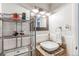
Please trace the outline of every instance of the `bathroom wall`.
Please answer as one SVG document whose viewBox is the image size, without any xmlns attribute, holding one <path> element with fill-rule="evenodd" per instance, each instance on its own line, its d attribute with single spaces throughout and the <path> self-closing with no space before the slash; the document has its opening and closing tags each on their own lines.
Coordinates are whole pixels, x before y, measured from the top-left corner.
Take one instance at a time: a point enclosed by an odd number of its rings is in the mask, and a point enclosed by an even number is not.
<svg viewBox="0 0 79 59">
<path fill-rule="evenodd" d="M 49 31 L 36 31 L 36 43 L 39 43 L 44 41 L 49 40 L 48 33 L 49 35 Z"/>
<path fill-rule="evenodd" d="M 76 33 L 76 29 L 78 29 L 75 27 L 76 26 L 75 24 L 77 23 L 74 22 L 77 19 L 75 17 L 76 14 L 75 13 L 76 13 L 76 10 L 77 8 L 75 7 L 78 6 L 76 4 L 66 4 L 66 5 L 64 5 L 64 6 L 58 9 L 58 11 L 56 11 L 56 13 L 53 14 L 49 17 L 49 30 L 50 30 L 50 33 L 55 34 L 56 29 L 61 26 L 63 29 L 62 33 L 65 38 L 65 41 L 67 46 L 67 55 L 78 55 L 77 50 L 75 49 L 77 45 L 77 38 L 76 38 L 77 36 L 76 36 L 77 33 Z M 68 37 L 68 35 L 66 35 L 66 31 L 65 31 L 65 25 L 68 25 L 71 26 L 71 30 L 70 30 L 71 35 L 69 36 L 69 39 L 67 38 Z M 76 6 L 75 5 L 76 5 Z M 53 39 L 54 40 L 54 39 Z"/>
</svg>

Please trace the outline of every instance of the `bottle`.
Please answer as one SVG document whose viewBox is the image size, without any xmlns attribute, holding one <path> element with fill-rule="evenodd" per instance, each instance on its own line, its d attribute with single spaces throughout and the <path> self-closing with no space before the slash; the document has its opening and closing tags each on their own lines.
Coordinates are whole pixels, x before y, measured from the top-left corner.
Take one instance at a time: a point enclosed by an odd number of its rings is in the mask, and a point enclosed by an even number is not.
<svg viewBox="0 0 79 59">
<path fill-rule="evenodd" d="M 12 18 L 12 20 L 16 21 L 20 20 L 20 18 L 18 14 L 17 13 L 13 13 Z"/>
<path fill-rule="evenodd" d="M 26 19 L 26 13 L 22 13 L 22 20 L 25 21 Z"/>
<path fill-rule="evenodd" d="M 23 31 L 21 29 L 20 34 L 20 35 L 24 35 Z"/>
<path fill-rule="evenodd" d="M 13 36 L 17 36 L 18 34 L 18 32 L 16 31 L 14 31 Z"/>
</svg>

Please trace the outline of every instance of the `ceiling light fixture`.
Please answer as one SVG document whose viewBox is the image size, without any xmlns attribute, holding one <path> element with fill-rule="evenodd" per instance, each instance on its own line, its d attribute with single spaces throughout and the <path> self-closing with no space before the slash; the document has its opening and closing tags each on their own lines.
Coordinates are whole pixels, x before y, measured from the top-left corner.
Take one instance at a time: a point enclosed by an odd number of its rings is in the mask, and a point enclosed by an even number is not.
<svg viewBox="0 0 79 59">
<path fill-rule="evenodd" d="M 44 14 L 42 17 L 46 17 Z"/>
<path fill-rule="evenodd" d="M 39 14 L 43 15 L 47 12 L 44 11 L 40 11 Z"/>
<path fill-rule="evenodd" d="M 46 13 L 46 16 L 50 16 L 51 14 L 50 13 Z"/>
<path fill-rule="evenodd" d="M 39 11 L 37 7 L 35 5 L 34 8 L 31 10 L 35 13 L 38 13 Z"/>
<path fill-rule="evenodd" d="M 38 14 L 37 13 L 37 17 L 40 17 L 42 15 Z"/>
<path fill-rule="evenodd" d="M 39 12 L 40 10 L 39 14 L 43 15 L 47 12 L 45 11 L 41 8 L 39 8 Z"/>
<path fill-rule="evenodd" d="M 33 12 L 31 12 L 31 16 L 35 16 L 35 13 Z"/>
</svg>

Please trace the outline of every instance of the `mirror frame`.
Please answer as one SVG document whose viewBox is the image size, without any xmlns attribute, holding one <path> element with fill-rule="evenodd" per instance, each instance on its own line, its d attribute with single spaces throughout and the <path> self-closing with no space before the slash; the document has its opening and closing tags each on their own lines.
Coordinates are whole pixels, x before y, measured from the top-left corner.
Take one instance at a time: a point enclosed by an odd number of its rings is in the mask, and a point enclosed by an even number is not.
<svg viewBox="0 0 79 59">
<path fill-rule="evenodd" d="M 34 25 L 35 23 L 35 26 L 32 27 L 31 31 L 34 31 L 36 28 L 36 31 L 45 31 L 49 30 L 49 25 L 48 16 L 46 16 L 47 20 L 46 18 L 46 27 L 36 27 L 36 20 L 35 21 L 36 17 L 35 16 L 31 16 L 31 20 L 30 18 L 31 22 L 31 24 L 33 24 Z"/>
</svg>

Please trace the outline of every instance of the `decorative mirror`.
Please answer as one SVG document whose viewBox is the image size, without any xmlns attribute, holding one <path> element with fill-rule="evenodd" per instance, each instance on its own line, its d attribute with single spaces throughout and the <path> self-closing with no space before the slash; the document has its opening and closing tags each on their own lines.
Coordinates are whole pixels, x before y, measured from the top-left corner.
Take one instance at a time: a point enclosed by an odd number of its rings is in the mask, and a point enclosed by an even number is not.
<svg viewBox="0 0 79 59">
<path fill-rule="evenodd" d="M 48 17 L 47 16 L 35 15 L 37 16 L 32 16 L 31 18 L 32 22 L 30 23 L 34 23 L 33 20 L 37 20 L 35 22 L 35 26 L 33 26 L 34 28 L 32 30 L 35 28 L 36 28 L 36 31 L 43 31 L 48 30 Z"/>
</svg>

